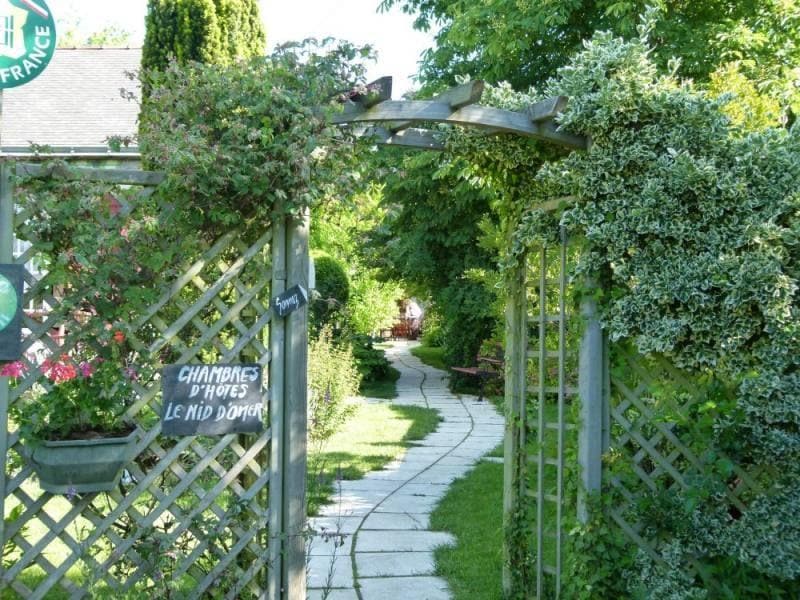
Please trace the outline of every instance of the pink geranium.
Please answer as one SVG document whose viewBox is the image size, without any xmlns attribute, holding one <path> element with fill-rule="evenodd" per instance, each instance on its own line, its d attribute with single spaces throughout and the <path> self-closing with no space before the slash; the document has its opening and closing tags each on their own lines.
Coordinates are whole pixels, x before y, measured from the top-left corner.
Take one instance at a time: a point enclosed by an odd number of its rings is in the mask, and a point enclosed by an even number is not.
<svg viewBox="0 0 800 600">
<path fill-rule="evenodd" d="M 7 377 L 17 378 L 22 377 L 27 370 L 26 366 L 23 362 L 19 361 L 10 362 L 5 364 L 0 369 L 0 376 Z"/>
<path fill-rule="evenodd" d="M 71 380 L 77 377 L 78 372 L 74 364 L 66 354 L 62 354 L 58 360 L 53 361 L 49 359 L 44 360 L 41 368 L 46 377 L 56 384 Z"/>
</svg>

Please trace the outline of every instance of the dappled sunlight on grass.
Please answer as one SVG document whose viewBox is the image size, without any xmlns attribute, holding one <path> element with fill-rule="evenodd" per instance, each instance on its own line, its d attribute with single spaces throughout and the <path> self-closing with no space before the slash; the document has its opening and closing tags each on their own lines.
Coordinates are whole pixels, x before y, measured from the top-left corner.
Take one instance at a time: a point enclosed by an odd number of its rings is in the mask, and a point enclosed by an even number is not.
<svg viewBox="0 0 800 600">
<path fill-rule="evenodd" d="M 395 406 L 388 404 L 369 404 L 363 401 L 358 401 L 357 411 L 344 425 L 341 430 L 329 439 L 322 448 L 309 448 L 308 470 L 309 476 L 309 514 L 315 514 L 319 507 L 328 501 L 333 491 L 332 483 L 338 478 L 352 480 L 361 478 L 370 471 L 380 469 L 393 460 L 402 456 L 413 440 L 420 440 L 436 429 L 440 419 L 436 410 L 414 406 Z"/>
</svg>

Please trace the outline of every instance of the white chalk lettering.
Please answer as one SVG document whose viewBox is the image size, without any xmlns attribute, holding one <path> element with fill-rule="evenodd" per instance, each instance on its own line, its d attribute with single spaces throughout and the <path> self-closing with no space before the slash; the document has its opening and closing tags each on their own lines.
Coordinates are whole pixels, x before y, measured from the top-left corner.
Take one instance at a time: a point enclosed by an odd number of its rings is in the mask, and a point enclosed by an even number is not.
<svg viewBox="0 0 800 600">
<path fill-rule="evenodd" d="M 193 367 L 188 365 L 186 365 L 181 367 L 178 376 L 178 382 L 188 382 L 189 377 Z"/>
<path fill-rule="evenodd" d="M 166 421 L 180 419 L 181 413 L 184 405 L 174 405 L 173 403 L 169 403 L 164 419 Z"/>
</svg>

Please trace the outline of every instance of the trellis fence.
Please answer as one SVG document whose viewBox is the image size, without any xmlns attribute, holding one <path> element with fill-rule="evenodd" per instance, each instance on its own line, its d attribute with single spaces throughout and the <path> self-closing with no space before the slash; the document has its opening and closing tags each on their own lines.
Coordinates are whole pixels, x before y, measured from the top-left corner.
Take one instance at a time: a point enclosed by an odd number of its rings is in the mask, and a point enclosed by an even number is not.
<svg viewBox="0 0 800 600">
<path fill-rule="evenodd" d="M 37 366 L 42 357 L 70 353 L 86 320 L 68 299 L 70 294 L 86 295 L 90 290 L 60 288 L 34 268 L 38 261 L 31 248 L 21 254 L 13 254 L 14 237 L 27 238 L 26 214 L 15 209 L 12 169 L 48 177 L 39 165 L 2 162 L 0 205 L 0 262 L 25 265 L 26 293 L 24 323 L 23 360 L 28 372 L 13 386 L 8 378 L 0 378 L 0 441 L 6 465 L 0 477 L 0 503 L 4 517 L 0 530 L 3 549 L 0 598 L 84 597 L 90 592 L 98 597 L 257 598 L 305 598 L 304 528 L 305 518 L 305 376 L 307 316 L 303 308 L 280 320 L 270 309 L 270 298 L 296 284 L 308 285 L 307 219 L 282 218 L 265 225 L 262 237 L 246 245 L 232 232 L 219 237 L 200 255 L 187 260 L 179 274 L 165 274 L 152 281 L 159 298 L 128 324 L 129 340 L 140 355 L 159 365 L 210 362 L 256 362 L 268 373 L 263 434 L 231 434 L 215 437 L 166 437 L 161 434 L 161 389 L 158 373 L 134 383 L 137 397 L 126 413 L 137 425 L 136 457 L 118 488 L 110 493 L 55 495 L 40 490 L 8 408 L 47 384 Z M 104 182 L 121 202 L 121 212 L 134 215 L 138 200 L 152 193 L 163 176 L 129 167 L 105 168 L 75 167 L 65 176 Z"/>
<path fill-rule="evenodd" d="M 719 482 L 731 511 L 744 511 L 744 500 L 759 491 L 754 475 L 733 462 L 701 433 L 696 416 L 700 399 L 694 375 L 680 371 L 663 358 L 639 355 L 629 342 L 610 343 L 601 329 L 591 281 L 574 281 L 571 274 L 579 249 L 562 235 L 560 242 L 531 248 L 511 277 L 506 317 L 508 371 L 506 381 L 507 429 L 506 444 L 505 511 L 507 528 L 505 589 L 521 591 L 527 597 L 562 598 L 569 527 L 592 517 L 586 493 L 598 493 L 605 499 L 594 508 L 608 525 L 618 529 L 632 545 L 658 564 L 665 564 L 659 550 L 665 540 L 652 539 L 636 507 L 646 497 L 668 497 L 690 488 L 692 478 L 712 472 L 711 462 L 727 461 L 732 474 Z M 689 561 L 684 567 L 688 574 L 699 575 L 713 589 L 714 583 L 698 562 Z M 575 300 L 576 287 L 586 291 L 582 299 Z"/>
</svg>

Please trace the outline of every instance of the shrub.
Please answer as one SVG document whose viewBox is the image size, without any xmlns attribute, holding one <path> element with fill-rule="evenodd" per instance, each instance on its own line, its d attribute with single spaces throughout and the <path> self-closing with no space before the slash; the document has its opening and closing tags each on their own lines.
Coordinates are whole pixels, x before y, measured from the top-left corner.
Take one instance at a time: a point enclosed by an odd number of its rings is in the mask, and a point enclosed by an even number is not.
<svg viewBox="0 0 800 600">
<path fill-rule="evenodd" d="M 385 352 L 381 349 L 374 347 L 372 338 L 367 335 L 360 335 L 356 334 L 351 337 L 352 351 L 356 362 L 356 366 L 364 382 L 368 382 L 382 380 L 389 376 L 390 363 L 385 356 Z"/>
<path fill-rule="evenodd" d="M 311 340 L 309 347 L 308 376 L 309 381 L 308 410 L 309 419 L 308 428 L 309 439 L 313 442 L 320 444 L 332 436 L 355 410 L 355 406 L 348 403 L 348 398 L 357 395 L 360 377 L 354 363 L 353 355 L 349 345 L 337 345 L 333 343 L 331 327 L 325 326 L 320 331 L 317 337 Z"/>
<path fill-rule="evenodd" d="M 426 310 L 422 323 L 422 343 L 428 346 L 435 347 L 441 347 L 444 342 L 444 338 L 443 321 L 438 309 L 429 306 Z"/>
<path fill-rule="evenodd" d="M 350 297 L 350 284 L 348 276 L 342 264 L 332 257 L 326 254 L 320 254 L 314 257 L 316 285 L 317 294 L 311 304 L 310 311 L 310 323 L 312 331 L 319 331 L 326 325 L 336 327 L 343 318 L 345 305 Z"/>
<path fill-rule="evenodd" d="M 404 295 L 398 283 L 377 281 L 370 273 L 365 273 L 353 280 L 352 294 L 348 309 L 348 322 L 353 331 L 358 334 L 375 334 L 381 329 L 391 327 L 397 315 L 397 301 Z"/>
</svg>

